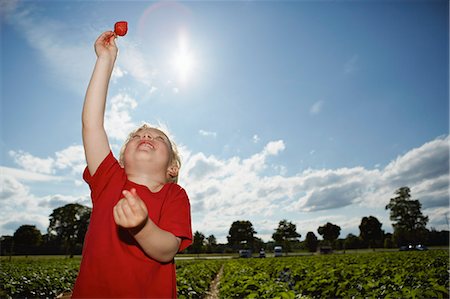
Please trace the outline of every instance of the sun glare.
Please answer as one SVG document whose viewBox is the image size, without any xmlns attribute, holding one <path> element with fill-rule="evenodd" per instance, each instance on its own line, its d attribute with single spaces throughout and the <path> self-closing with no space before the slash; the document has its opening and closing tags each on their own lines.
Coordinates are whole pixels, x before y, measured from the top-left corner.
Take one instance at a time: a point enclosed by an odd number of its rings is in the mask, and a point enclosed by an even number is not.
<svg viewBox="0 0 450 299">
<path fill-rule="evenodd" d="M 178 47 L 175 52 L 173 57 L 172 64 L 176 73 L 177 73 L 179 79 L 181 83 L 185 83 L 192 77 L 194 69 L 195 69 L 196 63 L 194 56 L 192 52 L 188 47 L 186 39 L 181 37 L 179 41 Z"/>
</svg>

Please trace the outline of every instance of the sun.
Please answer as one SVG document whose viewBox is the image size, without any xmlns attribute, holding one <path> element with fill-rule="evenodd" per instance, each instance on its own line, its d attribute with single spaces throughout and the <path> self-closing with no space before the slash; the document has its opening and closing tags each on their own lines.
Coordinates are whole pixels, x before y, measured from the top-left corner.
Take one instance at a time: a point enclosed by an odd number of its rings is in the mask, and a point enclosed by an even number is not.
<svg viewBox="0 0 450 299">
<path fill-rule="evenodd" d="M 194 70 L 196 66 L 196 60 L 193 51 L 189 48 L 187 40 L 184 36 L 180 36 L 178 43 L 178 46 L 174 53 L 172 60 L 172 65 L 177 75 L 180 82 L 185 84 L 191 79 L 194 74 Z"/>
</svg>

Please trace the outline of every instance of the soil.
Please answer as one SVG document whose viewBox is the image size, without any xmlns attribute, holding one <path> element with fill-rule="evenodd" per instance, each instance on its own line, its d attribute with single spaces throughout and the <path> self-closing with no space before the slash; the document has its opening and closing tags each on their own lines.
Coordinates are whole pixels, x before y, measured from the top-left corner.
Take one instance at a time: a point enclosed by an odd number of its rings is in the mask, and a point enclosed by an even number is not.
<svg viewBox="0 0 450 299">
<path fill-rule="evenodd" d="M 223 272 L 223 266 L 224 268 L 223 264 L 215 278 L 211 283 L 210 288 L 206 295 L 205 299 L 218 299 L 219 297 L 219 288 L 220 282 Z"/>
</svg>

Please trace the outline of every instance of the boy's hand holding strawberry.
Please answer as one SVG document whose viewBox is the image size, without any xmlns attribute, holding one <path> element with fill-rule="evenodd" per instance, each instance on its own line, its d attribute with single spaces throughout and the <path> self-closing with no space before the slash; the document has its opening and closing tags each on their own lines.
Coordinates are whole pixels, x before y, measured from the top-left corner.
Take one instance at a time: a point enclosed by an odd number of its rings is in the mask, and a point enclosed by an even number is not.
<svg viewBox="0 0 450 299">
<path fill-rule="evenodd" d="M 95 45 L 95 51 L 98 57 L 102 57 L 111 58 L 115 59 L 117 55 L 118 50 L 114 40 L 118 36 L 122 36 L 126 35 L 128 29 L 128 25 L 126 21 L 120 21 L 115 23 L 114 27 L 114 31 L 107 31 L 100 35 L 100 37 L 96 40 Z"/>
<path fill-rule="evenodd" d="M 99 37 L 96 41 L 94 47 L 95 45 L 95 51 L 97 55 L 97 57 L 112 58 L 114 61 L 117 56 L 118 49 L 116 45 L 115 40 L 116 37 L 113 31 L 107 31 L 102 34 Z"/>
</svg>

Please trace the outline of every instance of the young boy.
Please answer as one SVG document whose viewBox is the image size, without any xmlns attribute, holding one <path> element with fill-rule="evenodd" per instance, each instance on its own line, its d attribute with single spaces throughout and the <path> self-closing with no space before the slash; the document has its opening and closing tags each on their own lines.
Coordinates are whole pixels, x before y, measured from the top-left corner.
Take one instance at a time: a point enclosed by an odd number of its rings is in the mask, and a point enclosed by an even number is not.
<svg viewBox="0 0 450 299">
<path fill-rule="evenodd" d="M 119 161 L 112 155 L 103 123 L 108 85 L 117 55 L 114 33 L 109 31 L 102 33 L 95 43 L 97 59 L 86 94 L 82 115 L 82 133 L 87 165 L 83 177 L 90 186 L 93 206 L 88 232 L 86 234 L 80 271 L 73 290 L 72 298 L 177 298 L 174 255 L 190 245 L 192 238 L 189 200 L 185 191 L 176 184 L 180 165 L 177 151 L 169 139 L 162 131 L 145 125 L 131 133 L 121 152 Z"/>
</svg>

